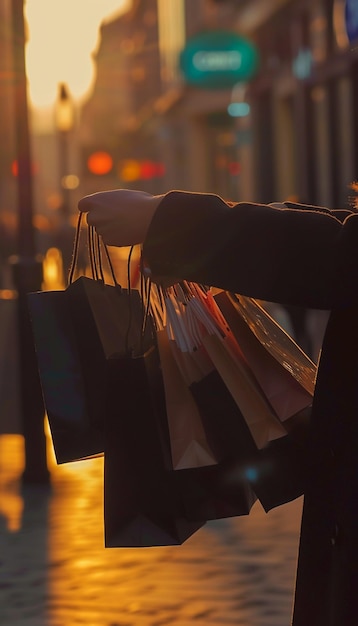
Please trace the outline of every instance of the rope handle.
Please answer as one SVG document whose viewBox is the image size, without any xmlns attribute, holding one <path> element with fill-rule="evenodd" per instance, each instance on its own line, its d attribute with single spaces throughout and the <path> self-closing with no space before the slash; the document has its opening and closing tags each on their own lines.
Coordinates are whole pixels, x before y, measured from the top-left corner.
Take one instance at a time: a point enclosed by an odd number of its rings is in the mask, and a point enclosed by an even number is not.
<svg viewBox="0 0 358 626">
<path fill-rule="evenodd" d="M 93 226 L 88 226 L 87 240 L 88 244 L 89 259 L 91 270 L 91 275 L 94 280 L 98 280 L 104 283 L 105 281 L 104 276 L 102 250 L 104 250 L 106 258 L 113 282 L 116 287 L 122 288 L 118 282 L 115 273 L 113 265 L 108 248 L 96 231 Z M 71 264 L 68 277 L 68 284 L 71 284 L 74 280 L 75 271 L 78 259 L 80 240 L 80 235 L 83 216 L 83 212 L 79 212 L 76 229 Z"/>
<path fill-rule="evenodd" d="M 103 263 L 103 250 L 105 255 L 112 279 L 115 287 L 122 291 L 122 287 L 117 280 L 108 248 L 96 231 L 94 227 L 89 225 L 87 234 L 88 252 L 92 279 L 105 285 L 105 281 Z M 140 294 L 143 305 L 143 318 L 141 332 L 141 341 L 144 340 L 145 333 L 150 312 L 150 295 L 151 283 L 150 279 L 144 277 L 141 271 Z M 75 271 L 78 259 L 80 240 L 80 235 L 83 217 L 83 213 L 79 212 L 75 234 L 72 258 L 68 278 L 68 286 L 74 282 Z M 131 291 L 132 291 L 130 265 L 134 246 L 132 246 L 129 251 L 127 263 L 127 279 L 129 320 L 126 335 L 126 348 L 129 353 L 129 340 L 130 330 L 133 319 L 133 313 Z"/>
</svg>

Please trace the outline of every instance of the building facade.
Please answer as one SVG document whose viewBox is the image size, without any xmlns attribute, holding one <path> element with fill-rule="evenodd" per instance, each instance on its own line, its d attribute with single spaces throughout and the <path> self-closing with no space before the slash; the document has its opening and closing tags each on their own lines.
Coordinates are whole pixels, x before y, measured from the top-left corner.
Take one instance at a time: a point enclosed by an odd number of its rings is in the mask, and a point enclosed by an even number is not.
<svg viewBox="0 0 358 626">
<path fill-rule="evenodd" d="M 358 169 L 357 156 L 357 50 L 347 34 L 350 26 L 346 13 L 346 2 L 326 0 L 289 2 L 253 33 L 261 54 L 261 70 L 255 81 L 249 87 L 249 97 L 252 103 L 252 118 L 251 122 L 253 137 L 252 157 L 256 184 L 261 183 L 254 198 L 264 201 L 289 197 L 295 197 L 302 201 L 330 206 L 346 206 L 350 194 L 349 185 L 355 178 Z"/>
<path fill-rule="evenodd" d="M 0 108 L 1 112 L 0 119 L 0 215 L 8 211 L 13 209 L 15 202 L 15 186 L 14 177 L 12 173 L 12 164 L 15 157 L 15 131 L 14 108 L 14 75 L 12 51 L 11 8 L 11 0 L 0 0 Z"/>
<path fill-rule="evenodd" d="M 90 191 L 111 186 L 130 186 L 158 193 L 173 188 L 215 192 L 227 198 L 267 202 L 289 198 L 331 206 L 345 206 L 349 200 L 351 184 L 358 170 L 357 75 L 358 50 L 354 43 L 358 33 L 357 3 L 351 0 L 198 0 L 194 3 L 189 0 L 135 0 L 129 12 L 112 22 L 102 26 L 100 45 L 96 55 L 97 79 L 93 93 L 83 109 L 80 131 L 84 152 L 103 146 L 113 153 L 116 164 L 109 176 L 87 177 L 87 187 Z M 180 67 L 180 56 L 187 43 L 199 33 L 214 33 L 220 31 L 235 33 L 256 47 L 259 59 L 258 70 L 248 79 L 220 87 L 198 86 L 187 81 Z"/>
<path fill-rule="evenodd" d="M 151 123 L 154 104 L 161 91 L 160 65 L 158 41 L 158 13 L 156 0 L 134 0 L 129 11 L 112 21 L 102 24 L 98 48 L 94 55 L 96 78 L 92 94 L 82 109 L 78 131 L 82 154 L 81 186 L 89 192 L 124 183 L 128 186 L 135 185 L 139 178 L 141 168 L 145 180 L 149 181 L 149 169 L 159 162 L 158 145 L 151 131 Z M 88 158 L 99 153 L 108 154 L 112 160 L 104 174 L 97 175 L 88 169 Z"/>
</svg>

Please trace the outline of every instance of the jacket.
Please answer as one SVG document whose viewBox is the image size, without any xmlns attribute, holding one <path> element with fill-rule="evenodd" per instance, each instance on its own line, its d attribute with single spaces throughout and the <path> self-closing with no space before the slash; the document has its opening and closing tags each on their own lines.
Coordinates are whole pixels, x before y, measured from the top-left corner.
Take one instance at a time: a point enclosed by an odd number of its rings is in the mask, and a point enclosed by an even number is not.
<svg viewBox="0 0 358 626">
<path fill-rule="evenodd" d="M 346 209 L 330 210 L 326 208 L 287 203 L 282 207 L 249 203 L 229 203 L 215 195 L 173 191 L 165 195 L 153 217 L 143 249 L 144 260 L 156 277 L 176 277 L 222 288 L 266 301 L 329 310 L 330 314 L 319 363 L 308 446 L 309 474 L 305 491 L 292 626 L 357 626 L 358 619 L 358 322 L 358 212 Z"/>
</svg>

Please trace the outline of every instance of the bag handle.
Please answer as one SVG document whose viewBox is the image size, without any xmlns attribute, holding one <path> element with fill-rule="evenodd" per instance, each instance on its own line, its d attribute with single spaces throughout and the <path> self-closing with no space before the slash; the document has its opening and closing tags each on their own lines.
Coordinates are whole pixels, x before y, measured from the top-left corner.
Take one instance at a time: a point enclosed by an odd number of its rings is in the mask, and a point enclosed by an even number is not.
<svg viewBox="0 0 358 626">
<path fill-rule="evenodd" d="M 88 252 L 92 278 L 97 281 L 103 284 L 105 283 L 103 260 L 103 256 L 102 252 L 104 251 L 114 286 L 121 292 L 122 288 L 116 277 L 113 265 L 108 248 L 93 226 L 89 225 L 87 234 Z M 143 272 L 141 272 L 141 278 L 140 293 L 142 301 L 144 305 L 143 318 L 141 333 L 141 342 L 144 338 L 146 327 L 150 313 L 150 298 L 151 282 L 149 278 L 145 278 Z M 68 279 L 69 286 L 74 281 L 75 270 L 78 258 L 83 213 L 79 212 L 74 242 L 73 253 Z M 130 296 L 132 288 L 131 282 L 131 274 L 130 270 L 132 254 L 135 246 L 131 246 L 128 256 L 127 265 L 127 275 L 128 303 L 129 317 L 128 326 L 126 334 L 126 345 L 129 351 L 129 336 L 133 318 L 132 299 Z"/>
<path fill-rule="evenodd" d="M 88 245 L 89 259 L 91 270 L 91 275 L 94 280 L 98 280 L 104 283 L 104 274 L 102 256 L 102 248 L 104 251 L 113 282 L 115 286 L 121 289 L 121 285 L 118 283 L 108 249 L 107 245 L 103 242 L 102 238 L 98 235 L 93 226 L 88 226 Z M 75 271 L 77 263 L 79 251 L 80 237 L 83 213 L 79 212 L 76 229 L 71 264 L 68 277 L 68 284 L 71 284 L 74 280 Z"/>
</svg>

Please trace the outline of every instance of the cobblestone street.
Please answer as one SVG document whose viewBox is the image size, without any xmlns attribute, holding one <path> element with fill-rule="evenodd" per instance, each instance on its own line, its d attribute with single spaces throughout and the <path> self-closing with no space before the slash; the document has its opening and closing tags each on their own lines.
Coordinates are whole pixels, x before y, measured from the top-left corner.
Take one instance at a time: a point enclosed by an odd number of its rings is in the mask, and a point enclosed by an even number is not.
<svg viewBox="0 0 358 626">
<path fill-rule="evenodd" d="M 124 549 L 107 549 L 103 547 L 102 495 L 103 461 L 99 459 L 59 467 L 50 462 L 52 488 L 27 487 L 20 493 L 18 479 L 22 469 L 22 441 L 20 436 L 0 438 L 0 622 L 1 626 L 243 626 L 290 626 L 302 500 L 298 500 L 266 514 L 257 503 L 249 516 L 208 523 L 182 546 L 166 548 Z"/>
</svg>

